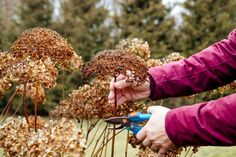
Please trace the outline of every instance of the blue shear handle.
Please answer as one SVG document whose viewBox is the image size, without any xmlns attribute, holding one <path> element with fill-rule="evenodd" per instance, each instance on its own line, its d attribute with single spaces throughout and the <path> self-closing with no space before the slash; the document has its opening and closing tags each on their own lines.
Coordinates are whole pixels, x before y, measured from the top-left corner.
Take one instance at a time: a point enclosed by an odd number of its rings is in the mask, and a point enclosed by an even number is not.
<svg viewBox="0 0 236 157">
<path fill-rule="evenodd" d="M 136 112 L 129 114 L 128 117 L 131 122 L 131 123 L 130 127 L 128 127 L 126 128 L 134 133 L 132 134 L 137 134 L 142 128 L 143 127 L 139 126 L 136 124 L 134 123 L 140 123 L 144 121 L 149 120 L 151 116 L 152 115 L 148 113 L 144 114 L 140 112 Z"/>
<path fill-rule="evenodd" d="M 131 127 L 127 127 L 128 130 L 132 131 L 135 136 L 142 128 L 141 126 L 133 125 Z"/>
<path fill-rule="evenodd" d="M 144 114 L 140 112 L 135 112 L 137 113 L 132 113 L 128 115 L 128 118 L 133 122 L 137 123 L 142 122 L 146 120 L 149 120 L 151 116 L 151 114 L 149 113 Z"/>
</svg>

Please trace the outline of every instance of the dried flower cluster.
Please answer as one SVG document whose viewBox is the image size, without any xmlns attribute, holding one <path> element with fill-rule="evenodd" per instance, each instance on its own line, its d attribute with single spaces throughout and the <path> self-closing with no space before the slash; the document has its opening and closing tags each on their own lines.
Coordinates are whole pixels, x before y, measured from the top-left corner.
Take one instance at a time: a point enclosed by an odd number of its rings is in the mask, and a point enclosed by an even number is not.
<svg viewBox="0 0 236 157">
<path fill-rule="evenodd" d="M 24 84 L 27 83 L 27 90 L 26 94 L 28 97 L 35 98 L 36 96 L 36 84 L 38 84 L 39 96 L 41 102 L 45 101 L 44 89 L 54 88 L 56 85 L 56 81 L 58 73 L 56 65 L 61 65 L 61 67 L 69 69 L 78 69 L 82 67 L 82 61 L 81 57 L 76 54 L 70 44 L 56 32 L 48 29 L 42 28 L 33 28 L 22 33 L 22 34 L 15 42 L 12 47 L 12 53 L 4 52 L 0 53 L 0 99 L 11 86 L 13 82 L 19 84 L 17 88 L 19 94 L 23 94 L 24 88 Z"/>
<path fill-rule="evenodd" d="M 82 132 L 76 128 L 73 122 L 64 118 L 61 120 L 45 122 L 38 117 L 38 122 L 40 127 L 36 133 L 27 123 L 25 118 L 15 118 L 9 117 L 0 128 L 0 147 L 4 149 L 6 156 L 12 157 L 16 156 L 21 157 L 53 157 L 57 156 L 64 157 L 82 157 L 84 153 L 84 149 L 86 148 L 85 143 Z"/>
<path fill-rule="evenodd" d="M 154 151 L 149 148 L 145 148 L 147 149 L 140 149 L 137 155 L 137 157 L 159 157 L 158 153 L 156 152 L 158 151 Z M 183 148 L 172 147 L 167 153 L 162 156 L 165 157 L 180 157 L 181 151 L 182 153 Z"/>
<path fill-rule="evenodd" d="M 7 69 L 13 65 L 15 61 L 15 59 L 10 53 L 6 52 L 0 52 L 0 99 L 1 99 L 5 92 L 12 86 L 11 81 L 7 76 L 8 75 L 7 73 Z"/>
<path fill-rule="evenodd" d="M 127 82 L 128 82 L 134 86 L 137 86 L 144 83 L 146 81 L 148 68 L 147 70 L 145 61 L 139 57 L 136 56 L 123 50 L 119 50 L 118 49 L 114 50 L 106 50 L 101 52 L 91 60 L 89 64 L 83 69 L 83 73 L 84 79 L 86 82 L 88 80 L 90 76 L 96 76 L 97 78 L 102 80 L 107 79 L 107 76 L 115 77 L 119 75 L 120 74 L 122 74 L 127 77 Z"/>
<path fill-rule="evenodd" d="M 113 112 L 111 105 L 108 104 L 108 100 L 107 96 L 109 92 L 109 82 L 100 80 L 93 80 L 93 82 L 89 85 L 85 84 L 85 85 L 76 90 L 73 90 L 72 92 L 66 100 L 61 101 L 54 111 L 53 111 L 49 114 L 52 116 L 63 116 L 69 118 L 85 119 L 98 118 L 107 118 L 113 116 L 114 116 Z M 139 110 L 139 111 L 146 110 L 146 106 L 144 103 L 140 102 L 133 102 L 129 101 L 131 102 L 127 102 L 122 105 L 118 106 L 116 114 L 121 116 L 129 114 L 131 112 Z"/>
<path fill-rule="evenodd" d="M 161 66 L 172 62 L 177 61 L 184 59 L 184 57 L 179 54 L 180 53 L 174 52 L 169 55 L 161 59 L 148 59 L 146 62 L 147 65 L 150 69 L 150 67 Z"/>
<path fill-rule="evenodd" d="M 0 81 L 0 97 L 2 97 L 7 90 L 11 87 L 12 83 L 16 83 L 19 84 L 17 88 L 18 92 L 18 94 L 23 94 L 23 89 L 24 83 L 27 83 L 27 96 L 34 98 L 36 95 L 36 83 L 38 82 L 39 86 L 38 84 L 39 93 L 41 100 L 39 101 L 44 102 L 45 96 L 44 92 L 44 88 L 51 88 L 55 87 L 56 83 L 56 80 L 58 72 L 56 68 L 53 64 L 49 58 L 44 60 L 44 62 L 40 60 L 36 60 L 34 61 L 27 57 L 23 59 L 20 59 L 14 58 L 12 54 L 8 53 L 0 53 L 1 55 L 1 59 L 3 58 L 3 60 L 1 60 L 0 66 L 0 76 L 1 74 Z M 32 90 L 35 89 L 35 91 Z"/>
<path fill-rule="evenodd" d="M 149 47 L 148 42 L 138 38 L 135 38 L 131 39 L 124 39 L 119 42 L 116 46 L 116 49 L 126 50 L 124 51 L 137 55 L 146 60 L 146 59 L 150 58 L 150 52 L 151 54 Z"/>
<path fill-rule="evenodd" d="M 49 57 L 53 63 L 61 65 L 63 67 L 67 68 L 72 64 L 76 64 L 75 67 L 79 67 L 82 65 L 82 61 L 80 57 L 77 56 L 72 47 L 67 41 L 56 32 L 52 30 L 44 28 L 35 28 L 24 31 L 21 35 L 14 43 L 12 46 L 12 49 L 14 57 L 19 58 L 25 58 L 29 56 L 30 56 L 32 60 L 43 60 L 41 61 L 47 60 Z"/>
<path fill-rule="evenodd" d="M 128 139 L 129 145 L 130 143 L 133 148 L 134 148 L 138 147 L 139 149 L 139 153 L 138 151 L 137 157 L 158 157 L 158 150 L 153 150 L 148 147 L 146 147 L 141 144 L 138 141 L 135 135 L 131 134 Z M 182 151 L 184 150 L 186 151 L 187 149 L 191 149 L 191 147 L 181 147 L 173 146 L 167 151 L 169 152 L 165 153 L 164 157 L 180 157 Z M 198 147 L 197 146 L 193 146 L 195 147 L 192 147 L 192 152 L 195 153 L 198 151 Z"/>
</svg>

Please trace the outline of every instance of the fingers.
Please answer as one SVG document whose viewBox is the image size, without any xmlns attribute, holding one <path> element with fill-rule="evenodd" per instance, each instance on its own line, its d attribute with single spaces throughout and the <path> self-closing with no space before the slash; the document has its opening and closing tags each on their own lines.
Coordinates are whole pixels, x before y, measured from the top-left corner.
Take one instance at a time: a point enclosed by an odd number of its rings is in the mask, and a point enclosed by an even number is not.
<svg viewBox="0 0 236 157">
<path fill-rule="evenodd" d="M 152 141 L 147 138 L 145 138 L 142 143 L 145 147 L 149 147 L 152 143 L 150 142 Z"/>
<path fill-rule="evenodd" d="M 114 83 L 114 87 L 118 89 L 123 89 L 129 86 L 130 86 L 130 84 L 126 82 L 126 77 L 125 79 L 119 80 Z"/>
<path fill-rule="evenodd" d="M 157 143 L 153 143 L 150 148 L 153 150 L 159 150 L 159 149 L 161 146 L 161 144 Z"/>
</svg>

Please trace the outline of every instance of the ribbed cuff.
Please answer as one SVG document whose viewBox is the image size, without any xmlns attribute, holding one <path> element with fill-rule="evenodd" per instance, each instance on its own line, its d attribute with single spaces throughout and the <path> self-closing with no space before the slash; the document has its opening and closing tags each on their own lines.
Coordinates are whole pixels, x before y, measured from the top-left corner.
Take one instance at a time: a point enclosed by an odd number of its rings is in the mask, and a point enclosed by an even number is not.
<svg viewBox="0 0 236 157">
<path fill-rule="evenodd" d="M 150 86 L 150 93 L 149 97 L 151 100 L 155 100 L 155 90 L 156 86 L 155 88 L 155 82 L 152 76 L 150 75 L 152 74 L 149 74 Z"/>
</svg>

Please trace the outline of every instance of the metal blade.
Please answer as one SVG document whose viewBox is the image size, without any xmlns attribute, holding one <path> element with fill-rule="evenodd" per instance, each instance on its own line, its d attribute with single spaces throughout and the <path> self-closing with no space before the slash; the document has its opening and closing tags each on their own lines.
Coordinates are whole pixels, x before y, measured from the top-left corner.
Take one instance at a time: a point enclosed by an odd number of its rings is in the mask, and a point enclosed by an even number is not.
<svg viewBox="0 0 236 157">
<path fill-rule="evenodd" d="M 103 120 L 106 122 L 110 124 L 122 124 L 122 120 L 125 119 L 127 119 L 127 117 L 123 117 L 125 116 L 121 117 L 113 117 Z"/>
</svg>

